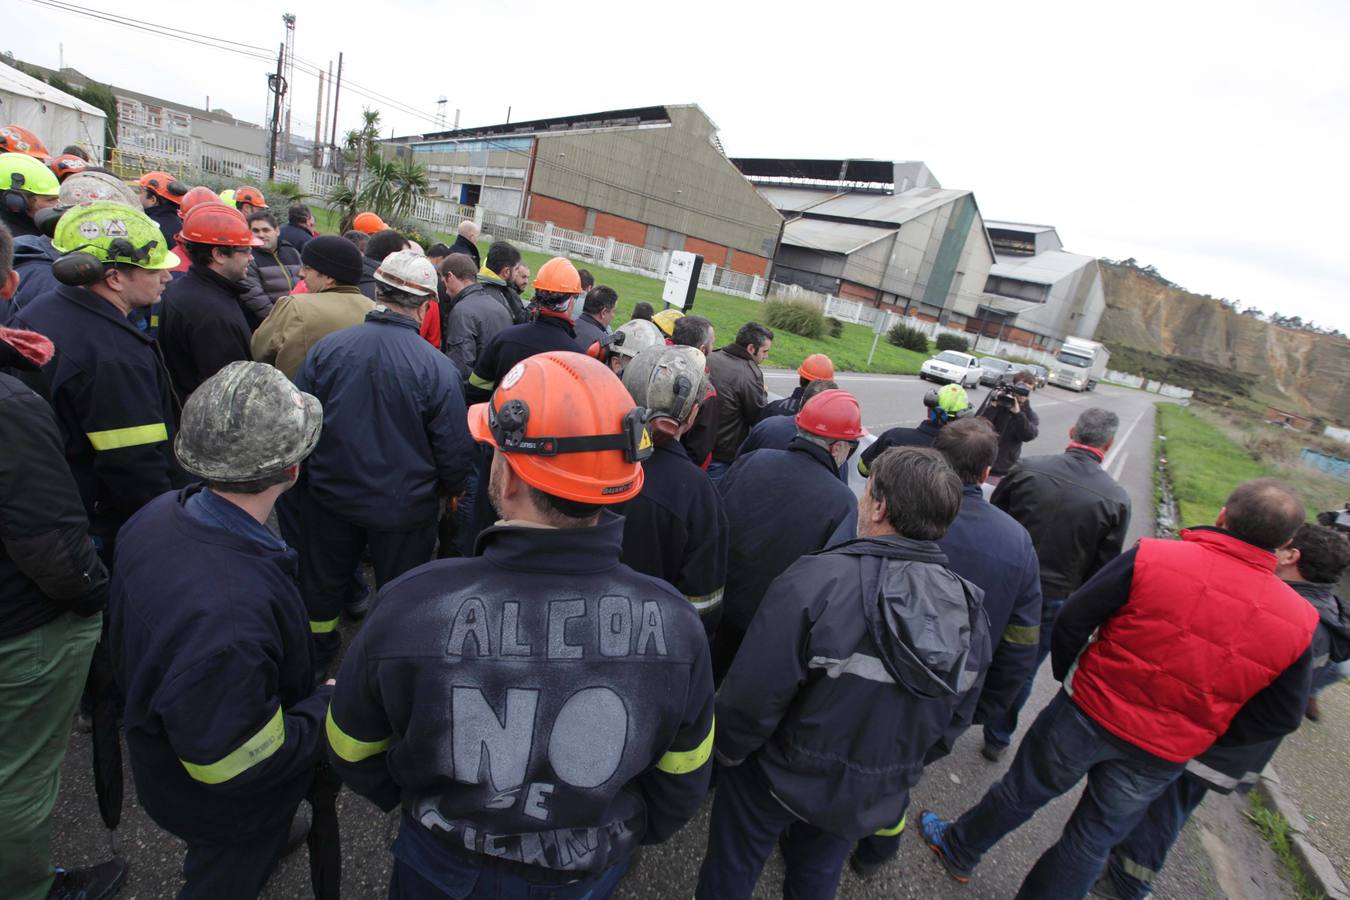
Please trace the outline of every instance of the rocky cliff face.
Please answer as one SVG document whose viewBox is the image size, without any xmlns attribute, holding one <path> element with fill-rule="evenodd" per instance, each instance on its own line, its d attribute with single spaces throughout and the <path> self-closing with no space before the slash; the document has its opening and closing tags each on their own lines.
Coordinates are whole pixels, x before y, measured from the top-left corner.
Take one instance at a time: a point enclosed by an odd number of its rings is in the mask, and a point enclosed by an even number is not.
<svg viewBox="0 0 1350 900">
<path fill-rule="evenodd" d="M 1097 331 L 1096 339 L 1165 355 L 1203 362 L 1252 377 L 1260 394 L 1284 398 L 1291 409 L 1344 424 L 1350 421 L 1350 340 L 1276 327 L 1225 308 L 1216 300 L 1171 287 L 1138 270 L 1102 262 L 1106 309 Z"/>
</svg>

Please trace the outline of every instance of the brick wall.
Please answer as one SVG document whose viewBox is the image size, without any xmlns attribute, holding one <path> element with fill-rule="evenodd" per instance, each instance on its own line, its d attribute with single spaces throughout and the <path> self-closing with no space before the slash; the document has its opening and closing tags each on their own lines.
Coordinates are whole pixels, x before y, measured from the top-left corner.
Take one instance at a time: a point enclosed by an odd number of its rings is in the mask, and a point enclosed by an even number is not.
<svg viewBox="0 0 1350 900">
<path fill-rule="evenodd" d="M 738 250 L 729 251 L 731 258 L 728 265 L 732 270 L 743 274 L 764 276 L 767 271 L 769 260 L 763 257 Z"/>
<path fill-rule="evenodd" d="M 716 265 L 720 267 L 725 265 L 728 249 L 724 246 L 692 237 L 686 237 L 683 250 L 702 255 L 706 264 Z"/>
<path fill-rule="evenodd" d="M 643 247 L 646 239 L 647 225 L 622 217 L 597 211 L 592 232 L 596 237 L 613 238 L 618 242 Z"/>
<path fill-rule="evenodd" d="M 878 293 L 875 289 L 853 283 L 846 281 L 842 281 L 840 285 L 839 292 L 841 297 L 855 300 L 859 300 L 867 302 L 875 302 L 878 298 Z"/>
<path fill-rule="evenodd" d="M 579 231 L 584 230 L 586 218 L 586 208 L 541 195 L 531 193 L 528 219 L 537 222 L 552 222 L 559 227 Z"/>
</svg>

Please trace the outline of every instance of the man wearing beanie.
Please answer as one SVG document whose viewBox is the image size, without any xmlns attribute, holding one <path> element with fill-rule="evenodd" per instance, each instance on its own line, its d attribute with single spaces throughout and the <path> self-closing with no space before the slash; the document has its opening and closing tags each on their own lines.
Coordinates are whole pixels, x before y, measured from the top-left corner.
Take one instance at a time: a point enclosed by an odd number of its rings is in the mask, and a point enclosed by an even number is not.
<svg viewBox="0 0 1350 900">
<path fill-rule="evenodd" d="M 318 236 L 307 242 L 301 254 L 302 262 L 300 272 L 309 292 L 281 298 L 253 335 L 251 349 L 255 360 L 273 364 L 293 381 L 310 348 L 321 338 L 333 332 L 360 324 L 375 304 L 356 287 L 362 276 L 362 254 L 354 244 L 338 236 Z"/>
</svg>

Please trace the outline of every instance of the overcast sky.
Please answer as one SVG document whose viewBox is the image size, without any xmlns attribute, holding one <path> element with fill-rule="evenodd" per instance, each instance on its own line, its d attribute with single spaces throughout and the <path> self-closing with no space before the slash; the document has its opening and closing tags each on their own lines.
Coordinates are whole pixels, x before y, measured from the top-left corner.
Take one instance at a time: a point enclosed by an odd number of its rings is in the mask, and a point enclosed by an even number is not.
<svg viewBox="0 0 1350 900">
<path fill-rule="evenodd" d="M 296 56 L 325 66 L 343 50 L 347 80 L 425 113 L 425 119 L 343 91 L 338 132 L 354 126 L 362 105 L 377 106 L 396 134 L 431 132 L 440 95 L 465 127 L 523 119 L 663 103 L 698 103 L 719 126 L 724 147 L 732 155 L 923 159 L 945 187 L 972 189 L 985 218 L 1053 224 L 1070 251 L 1155 264 L 1165 276 L 1191 289 L 1350 331 L 1350 272 L 1345 215 L 1350 203 L 1350 4 L 1339 2 L 1188 3 L 1141 0 L 1127 5 L 1072 2 L 744 4 L 690 0 L 668 4 L 523 2 L 450 4 L 412 0 L 287 2 L 283 5 L 179 3 L 152 21 L 274 50 L 284 37 L 282 11 L 297 15 Z M 65 63 L 97 79 L 187 103 L 225 108 L 242 119 L 263 122 L 269 64 L 18 0 L 10 4 L 0 48 L 28 61 L 55 67 L 63 43 Z M 297 71 L 292 129 L 313 136 L 318 81 Z M 155 6 L 106 0 L 97 9 L 131 17 Z"/>
</svg>

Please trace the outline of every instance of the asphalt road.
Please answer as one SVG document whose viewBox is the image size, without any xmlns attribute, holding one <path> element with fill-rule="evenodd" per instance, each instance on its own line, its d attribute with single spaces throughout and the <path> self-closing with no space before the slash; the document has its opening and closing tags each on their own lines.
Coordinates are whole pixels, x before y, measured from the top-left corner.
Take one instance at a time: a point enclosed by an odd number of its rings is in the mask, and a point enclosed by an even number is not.
<svg viewBox="0 0 1350 900">
<path fill-rule="evenodd" d="M 944 897 L 1010 898 L 1038 855 L 1055 840 L 1077 797 L 1075 792 L 1050 806 L 991 851 L 969 886 L 961 887 L 946 877 L 917 838 L 907 837 L 898 859 L 864 884 L 847 872 L 839 895 L 844 898 Z M 1041 436 L 1026 446 L 1026 454 L 1057 453 L 1065 447 L 1069 427 L 1084 408 L 1097 404 L 1115 410 L 1121 417 L 1120 440 L 1107 461 L 1108 470 L 1123 482 L 1136 506 L 1129 540 L 1148 535 L 1152 519 L 1150 466 L 1154 395 L 1102 385 L 1094 394 L 1074 394 L 1051 386 L 1036 392 L 1031 402 L 1041 417 Z M 54 817 L 53 860 L 70 868 L 105 859 L 108 841 L 94 801 L 87 736 L 74 734 L 62 772 L 62 787 Z M 368 899 L 385 896 L 389 867 L 388 847 L 397 828 L 397 814 L 385 815 L 364 800 L 344 790 L 339 807 L 343 832 L 344 896 Z M 137 803 L 129 771 L 126 777 L 127 802 L 119 833 L 121 849 L 133 866 L 122 897 L 171 898 L 179 890 L 182 844 L 153 825 Z M 623 898 L 690 898 L 706 842 L 708 804 L 702 815 L 668 843 L 647 849 L 618 893 Z M 913 813 L 928 806 L 952 817 L 975 803 L 1007 764 L 990 764 L 979 755 L 979 729 L 972 729 L 948 758 L 931 766 L 913 795 Z M 925 412 L 920 398 L 930 386 L 910 377 L 841 375 L 840 384 L 860 397 L 867 428 L 877 433 L 892 425 L 917 423 Z M 1184 836 L 1158 886 L 1157 897 L 1194 899 L 1236 895 L 1221 887 L 1209 860 L 1194 826 Z M 283 861 L 263 896 L 270 898 L 297 898 L 310 896 L 307 860 L 303 850 Z M 1022 732 L 1057 688 L 1045 666 L 1023 718 Z M 779 896 L 783 870 L 776 854 L 760 881 L 755 897 Z M 795 384 L 795 373 L 769 372 L 769 390 L 787 394 Z M 1278 884 L 1251 895 L 1278 895 Z M 1258 855 L 1258 849 L 1238 852 L 1236 856 Z M 353 626 L 343 624 L 348 640 Z"/>
</svg>

